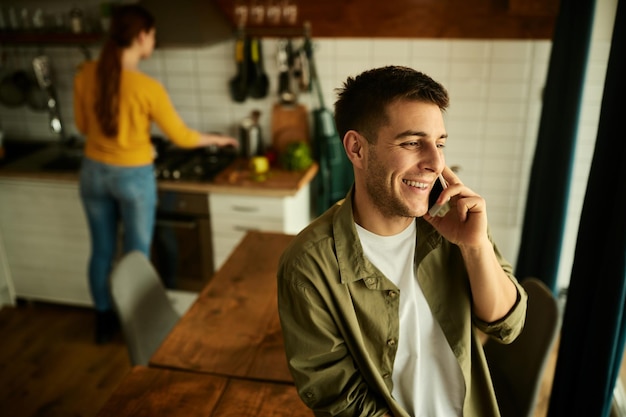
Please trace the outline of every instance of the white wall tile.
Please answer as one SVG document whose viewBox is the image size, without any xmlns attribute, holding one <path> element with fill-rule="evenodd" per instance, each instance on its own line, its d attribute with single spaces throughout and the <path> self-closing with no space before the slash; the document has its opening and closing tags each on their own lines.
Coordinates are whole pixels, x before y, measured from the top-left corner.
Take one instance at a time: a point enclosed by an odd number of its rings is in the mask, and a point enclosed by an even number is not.
<svg viewBox="0 0 626 417">
<path fill-rule="evenodd" d="M 452 60 L 450 68 L 450 79 L 467 80 L 476 80 L 484 82 L 488 79 L 490 68 L 489 63 L 482 61 Z"/>
<path fill-rule="evenodd" d="M 451 51 L 451 42 L 448 40 L 427 40 L 429 39 L 422 40 L 412 41 L 410 46 L 411 48 L 411 54 L 414 59 L 433 59 L 446 61 L 450 59 Z"/>
<path fill-rule="evenodd" d="M 487 115 L 489 119 L 505 121 L 514 121 L 523 120 L 526 118 L 527 106 L 524 101 L 499 101 L 491 100 L 487 105 Z"/>
<path fill-rule="evenodd" d="M 489 59 L 491 52 L 491 42 L 478 40 L 450 40 L 451 48 L 450 53 L 451 59 L 456 61 L 461 60 L 483 61 Z"/>
<path fill-rule="evenodd" d="M 490 70 L 490 77 L 492 81 L 512 80 L 526 82 L 530 77 L 532 68 L 529 62 L 505 61 L 507 62 L 497 61 L 492 63 Z"/>
<path fill-rule="evenodd" d="M 532 58 L 534 41 L 497 40 L 491 42 L 492 48 L 492 53 L 491 57 L 494 62 L 501 61 L 516 61 L 527 62 Z"/>
<path fill-rule="evenodd" d="M 477 101 L 469 99 L 458 99 L 452 98 L 450 106 L 447 112 L 451 120 L 454 119 L 469 120 L 481 120 L 485 115 L 488 104 L 484 101 Z"/>
<path fill-rule="evenodd" d="M 490 86 L 487 84 L 476 79 L 463 80 L 453 79 L 447 85 L 448 92 L 453 102 L 460 100 L 484 101 L 487 97 L 487 93 Z"/>
</svg>

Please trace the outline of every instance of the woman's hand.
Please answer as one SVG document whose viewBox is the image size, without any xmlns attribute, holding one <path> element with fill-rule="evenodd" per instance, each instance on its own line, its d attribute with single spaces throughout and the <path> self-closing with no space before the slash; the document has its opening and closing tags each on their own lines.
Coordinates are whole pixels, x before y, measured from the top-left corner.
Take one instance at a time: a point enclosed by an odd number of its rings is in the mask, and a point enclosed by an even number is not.
<svg viewBox="0 0 626 417">
<path fill-rule="evenodd" d="M 218 134 L 208 133 L 201 133 L 199 142 L 198 147 L 211 146 L 211 145 L 216 146 L 222 147 L 227 146 L 239 147 L 239 142 L 236 138 L 224 135 Z"/>
</svg>

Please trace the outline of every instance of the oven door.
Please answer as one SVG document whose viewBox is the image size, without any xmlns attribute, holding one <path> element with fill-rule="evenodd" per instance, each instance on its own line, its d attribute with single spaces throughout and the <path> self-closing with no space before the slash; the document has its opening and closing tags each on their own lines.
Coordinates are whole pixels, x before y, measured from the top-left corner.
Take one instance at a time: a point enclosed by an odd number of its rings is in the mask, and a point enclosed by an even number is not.
<svg viewBox="0 0 626 417">
<path fill-rule="evenodd" d="M 166 287 L 172 289 L 198 292 L 208 283 L 214 273 L 210 223 L 209 217 L 204 217 L 185 214 L 163 214 L 159 213 L 156 220 L 152 251 L 152 261 Z"/>
</svg>

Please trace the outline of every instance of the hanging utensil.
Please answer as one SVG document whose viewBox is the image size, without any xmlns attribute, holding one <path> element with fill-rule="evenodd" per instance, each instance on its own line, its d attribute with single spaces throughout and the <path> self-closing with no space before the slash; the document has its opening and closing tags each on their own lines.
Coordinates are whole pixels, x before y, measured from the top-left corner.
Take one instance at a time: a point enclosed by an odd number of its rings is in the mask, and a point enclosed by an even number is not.
<svg viewBox="0 0 626 417">
<path fill-rule="evenodd" d="M 293 75 L 297 82 L 298 87 L 301 92 L 309 92 L 311 89 L 311 81 L 309 65 L 307 54 L 304 47 L 298 49 L 294 59 L 294 63 L 292 71 Z"/>
<path fill-rule="evenodd" d="M 48 107 L 48 94 L 46 90 L 41 88 L 38 84 L 34 78 L 31 81 L 31 85 L 28 91 L 26 99 L 26 103 L 31 110 L 38 111 L 45 111 Z"/>
<path fill-rule="evenodd" d="M 236 102 L 243 102 L 246 100 L 248 93 L 248 64 L 245 59 L 247 55 L 246 51 L 249 47 L 244 31 L 241 28 L 238 32 L 238 36 L 235 43 L 235 58 L 237 74 L 229 81 L 229 87 L 231 98 Z"/>
<path fill-rule="evenodd" d="M 262 49 L 261 40 L 258 38 L 252 38 L 250 42 L 251 69 L 251 73 L 249 89 L 249 95 L 253 98 L 263 98 L 267 96 L 269 84 L 269 80 L 267 75 L 264 70 Z"/>
<path fill-rule="evenodd" d="M 318 106 L 313 112 L 314 133 L 313 144 L 315 156 L 319 164 L 319 175 L 314 185 L 316 189 L 316 196 L 317 214 L 320 214 L 346 195 L 354 180 L 352 165 L 344 152 L 341 139 L 335 125 L 332 111 L 325 106 L 321 85 L 317 71 L 314 57 L 312 41 L 310 35 L 310 26 L 305 24 L 305 41 L 303 48 L 307 54 L 311 77 L 312 88 L 316 91 Z"/>
<path fill-rule="evenodd" d="M 291 44 L 286 40 L 280 40 L 278 44 L 278 51 L 277 56 L 279 75 L 279 83 L 278 93 L 280 104 L 292 104 L 296 102 L 296 96 L 291 89 L 290 69 L 289 58 L 290 60 L 288 46 Z"/>
<path fill-rule="evenodd" d="M 65 138 L 65 133 L 58 103 L 57 94 L 52 82 L 51 67 L 49 58 L 44 55 L 34 57 L 32 64 L 35 75 L 40 88 L 44 89 L 48 95 L 47 105 L 49 113 L 49 123 L 51 130 L 55 133 L 59 134 L 63 141 Z"/>
</svg>

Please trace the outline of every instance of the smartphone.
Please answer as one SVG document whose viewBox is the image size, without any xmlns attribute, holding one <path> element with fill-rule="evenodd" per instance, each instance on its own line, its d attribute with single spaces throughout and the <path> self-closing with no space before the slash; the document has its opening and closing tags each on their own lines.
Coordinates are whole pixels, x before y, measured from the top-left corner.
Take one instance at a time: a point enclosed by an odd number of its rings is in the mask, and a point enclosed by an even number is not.
<svg viewBox="0 0 626 417">
<path fill-rule="evenodd" d="M 447 187 L 447 183 L 441 174 L 440 174 L 434 184 L 429 197 L 429 214 L 434 217 L 437 216 L 441 217 L 445 216 L 449 209 L 449 202 L 447 202 L 442 205 L 437 205 L 436 202 L 442 191 Z"/>
</svg>

